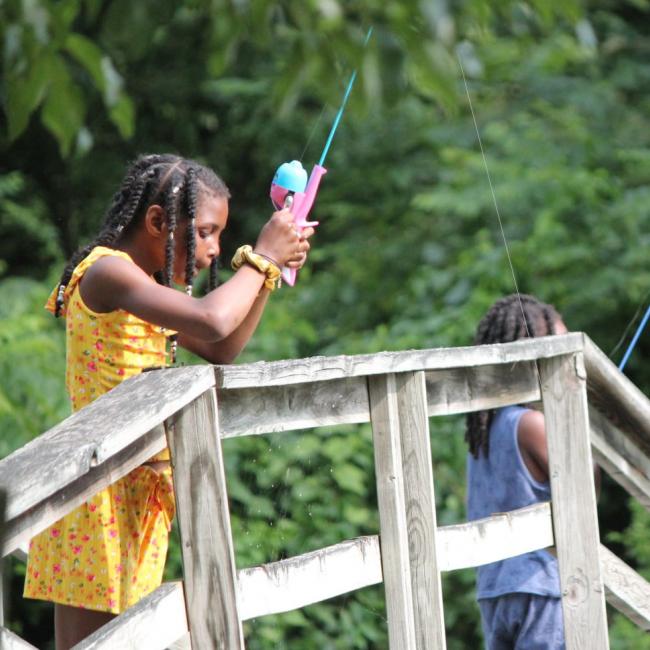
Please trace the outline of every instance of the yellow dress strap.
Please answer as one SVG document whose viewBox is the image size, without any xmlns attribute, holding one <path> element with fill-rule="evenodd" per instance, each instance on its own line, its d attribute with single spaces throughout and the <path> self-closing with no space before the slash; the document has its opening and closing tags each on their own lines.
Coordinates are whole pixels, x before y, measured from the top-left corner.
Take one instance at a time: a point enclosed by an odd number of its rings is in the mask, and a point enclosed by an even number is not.
<svg viewBox="0 0 650 650">
<path fill-rule="evenodd" d="M 66 287 L 64 293 L 64 302 L 60 312 L 61 316 L 65 317 L 69 300 L 74 290 L 89 267 L 102 257 L 108 256 L 119 257 L 133 263 L 132 259 L 126 252 L 102 246 L 97 246 L 76 266 Z M 45 305 L 45 309 L 54 314 L 56 306 L 56 300 L 60 285 L 56 285 L 51 293 Z"/>
</svg>

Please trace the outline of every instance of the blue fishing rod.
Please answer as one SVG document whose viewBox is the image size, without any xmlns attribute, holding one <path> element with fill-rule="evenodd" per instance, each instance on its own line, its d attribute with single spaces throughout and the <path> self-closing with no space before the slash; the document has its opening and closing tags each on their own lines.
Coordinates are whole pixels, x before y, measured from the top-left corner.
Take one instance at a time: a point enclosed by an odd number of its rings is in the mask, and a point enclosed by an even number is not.
<svg viewBox="0 0 650 650">
<path fill-rule="evenodd" d="M 284 208 L 290 208 L 294 216 L 294 224 L 299 231 L 309 226 L 313 227 L 318 225 L 318 221 L 307 221 L 307 217 L 312 207 L 317 194 L 322 176 L 327 172 L 324 164 L 335 134 L 342 117 L 357 76 L 356 68 L 350 78 L 340 105 L 319 160 L 314 166 L 309 177 L 301 162 L 297 160 L 281 164 L 278 168 L 271 183 L 270 194 L 271 199 L 276 209 Z M 297 272 L 295 269 L 283 268 L 282 273 L 282 278 L 290 287 L 295 284 Z M 372 33 L 372 27 L 368 30 L 364 43 L 365 48 Z"/>
</svg>

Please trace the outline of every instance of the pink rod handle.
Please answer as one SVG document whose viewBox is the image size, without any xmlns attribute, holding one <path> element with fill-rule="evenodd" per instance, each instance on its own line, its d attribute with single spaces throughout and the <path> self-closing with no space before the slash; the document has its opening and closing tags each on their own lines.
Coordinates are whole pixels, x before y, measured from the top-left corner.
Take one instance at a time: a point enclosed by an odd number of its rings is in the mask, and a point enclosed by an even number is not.
<svg viewBox="0 0 650 650">
<path fill-rule="evenodd" d="M 315 227 L 319 223 L 316 221 L 307 221 L 307 217 L 314 203 L 322 176 L 328 171 L 320 165 L 314 165 L 306 188 L 304 193 L 295 193 L 293 197 L 293 202 L 291 210 L 294 215 L 294 223 L 299 232 L 305 228 L 310 226 Z M 282 279 L 290 286 L 294 286 L 297 278 L 297 270 L 284 267 L 282 270 Z"/>
</svg>

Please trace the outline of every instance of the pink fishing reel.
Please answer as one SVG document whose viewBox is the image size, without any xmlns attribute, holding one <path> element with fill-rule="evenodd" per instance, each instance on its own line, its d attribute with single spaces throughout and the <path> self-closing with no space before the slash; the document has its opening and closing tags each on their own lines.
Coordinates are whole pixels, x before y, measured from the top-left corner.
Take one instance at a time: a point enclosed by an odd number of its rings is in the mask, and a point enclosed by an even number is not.
<svg viewBox="0 0 650 650">
<path fill-rule="evenodd" d="M 311 174 L 307 180 L 307 174 L 300 161 L 295 160 L 284 163 L 278 168 L 271 184 L 270 195 L 273 204 L 276 209 L 289 208 L 294 216 L 295 227 L 300 231 L 307 227 L 319 225 L 317 221 L 307 221 L 307 217 L 313 205 L 322 176 L 328 171 L 320 165 L 314 165 Z M 282 271 L 282 278 L 290 287 L 296 283 L 297 270 L 284 267 Z"/>
</svg>

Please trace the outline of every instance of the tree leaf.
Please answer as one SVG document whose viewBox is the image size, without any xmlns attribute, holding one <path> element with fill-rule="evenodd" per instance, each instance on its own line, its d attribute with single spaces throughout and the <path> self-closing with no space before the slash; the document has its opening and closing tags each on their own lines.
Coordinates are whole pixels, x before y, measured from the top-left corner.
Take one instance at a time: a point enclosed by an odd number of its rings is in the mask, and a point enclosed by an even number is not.
<svg viewBox="0 0 650 650">
<path fill-rule="evenodd" d="M 8 136 L 10 140 L 14 140 L 25 130 L 32 114 L 41 103 L 51 80 L 49 76 L 51 52 L 44 50 L 26 66 L 24 75 L 8 75 L 7 82 L 7 90 L 6 107 L 8 126 Z"/>
<path fill-rule="evenodd" d="M 52 60 L 52 73 L 51 82 L 43 108 L 42 115 L 42 120 L 47 129 L 54 135 L 58 142 L 61 153 L 64 157 L 69 154 L 71 145 L 83 123 L 85 111 L 85 105 L 82 93 L 78 86 L 74 84 L 61 58 L 57 56 Z"/>
<path fill-rule="evenodd" d="M 77 33 L 70 33 L 67 37 L 65 43 L 65 48 L 89 73 L 97 89 L 104 95 L 107 85 L 102 60 L 104 56 L 99 47 L 89 39 Z"/>
<path fill-rule="evenodd" d="M 122 93 L 116 103 L 110 108 L 109 115 L 111 120 L 119 130 L 121 136 L 128 139 L 133 136 L 135 129 L 135 110 L 133 102 L 126 94 Z"/>
</svg>

